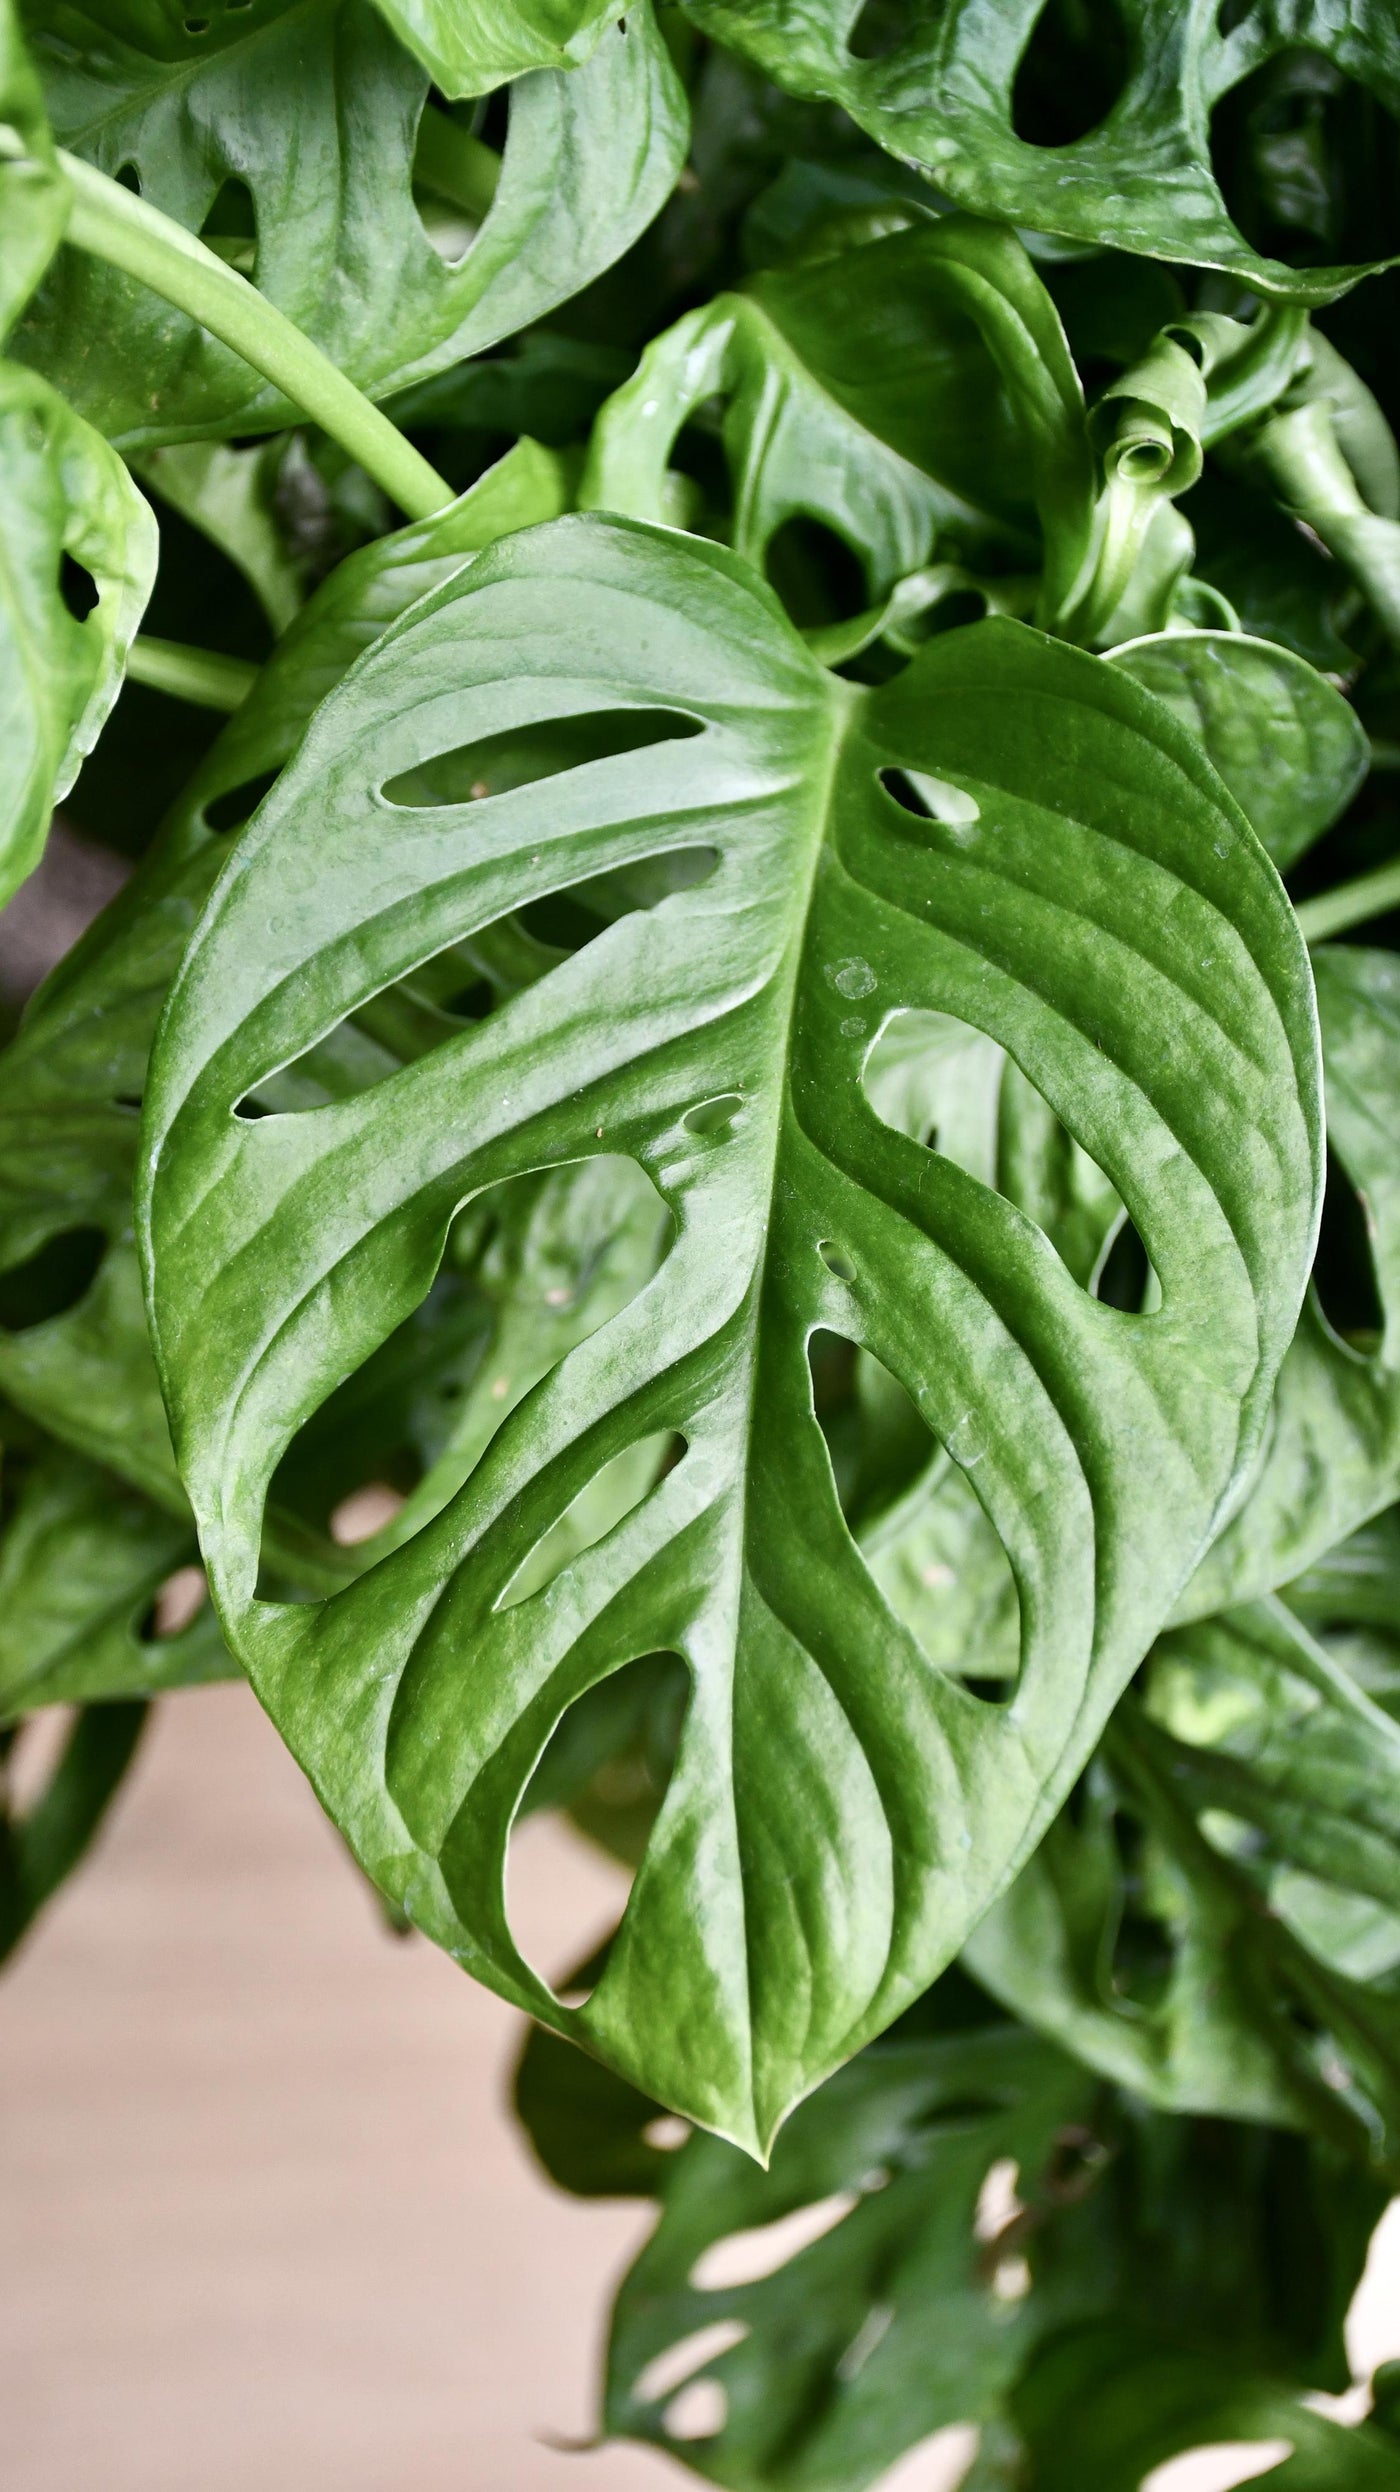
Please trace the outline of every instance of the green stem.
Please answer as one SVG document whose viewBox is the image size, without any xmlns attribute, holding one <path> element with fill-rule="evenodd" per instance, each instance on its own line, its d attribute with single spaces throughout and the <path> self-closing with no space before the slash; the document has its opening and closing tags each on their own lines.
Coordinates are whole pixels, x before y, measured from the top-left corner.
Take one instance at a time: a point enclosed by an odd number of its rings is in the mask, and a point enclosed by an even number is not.
<svg viewBox="0 0 1400 2492">
<path fill-rule="evenodd" d="M 127 673 L 131 680 L 196 705 L 227 713 L 237 710 L 250 690 L 258 669 L 246 661 L 142 634 L 135 639 L 128 654 Z"/>
<path fill-rule="evenodd" d="M 1297 910 L 1298 922 L 1306 941 L 1311 944 L 1378 916 L 1400 905 L 1400 857 L 1368 874 L 1301 904 Z"/>
<path fill-rule="evenodd" d="M 501 158 L 490 147 L 454 122 L 449 116 L 429 104 L 422 113 L 414 159 L 414 180 L 478 221 L 483 220 L 493 203 L 501 171 Z"/>
<path fill-rule="evenodd" d="M 303 333 L 242 277 L 179 224 L 89 164 L 61 150 L 58 157 L 73 190 L 73 206 L 66 240 L 149 286 L 237 352 L 346 450 L 410 518 L 428 518 L 453 501 L 452 490 L 391 423 Z"/>
</svg>

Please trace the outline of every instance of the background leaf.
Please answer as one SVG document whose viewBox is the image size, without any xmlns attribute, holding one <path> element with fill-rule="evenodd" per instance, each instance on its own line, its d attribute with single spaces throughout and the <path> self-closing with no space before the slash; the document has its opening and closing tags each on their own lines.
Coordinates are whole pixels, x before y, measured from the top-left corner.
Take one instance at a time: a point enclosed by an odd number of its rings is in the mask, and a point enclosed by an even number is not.
<svg viewBox="0 0 1400 2492">
<path fill-rule="evenodd" d="M 532 69 L 570 70 L 588 59 L 623 11 L 624 0 L 378 0 L 386 17 L 444 94 L 453 97 L 480 95 Z"/>
</svg>

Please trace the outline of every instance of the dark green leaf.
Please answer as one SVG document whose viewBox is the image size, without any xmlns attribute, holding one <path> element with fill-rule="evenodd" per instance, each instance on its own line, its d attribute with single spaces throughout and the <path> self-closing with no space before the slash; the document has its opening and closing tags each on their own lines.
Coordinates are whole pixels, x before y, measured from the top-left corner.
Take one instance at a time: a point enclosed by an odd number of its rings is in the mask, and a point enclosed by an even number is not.
<svg viewBox="0 0 1400 2492">
<path fill-rule="evenodd" d="M 936 639 L 898 680 L 870 694 L 823 674 L 737 557 L 657 530 L 580 518 L 510 540 L 406 616 L 326 704 L 207 911 L 166 1019 L 149 1113 L 148 1220 L 160 1360 L 221 1614 L 272 1713 L 370 1872 L 474 1970 L 555 2026 L 573 2021 L 516 1952 L 499 1902 L 500 1864 L 520 1793 L 568 1703 L 641 1652 L 681 1651 L 693 1685 L 676 1770 L 605 1975 L 577 2021 L 600 2054 L 675 2107 L 761 2146 L 791 2103 L 925 1986 L 1067 1790 L 1250 1448 L 1295 1312 L 1312 1227 L 1314 1034 L 1302 946 L 1264 853 L 1168 713 L 1116 669 L 997 621 Z M 460 1206 L 502 1178 L 606 1153 L 637 1159 L 674 1215 L 677 1238 L 655 1282 L 526 1397 L 443 1513 L 332 1601 L 283 1608 L 255 1597 L 264 1497 L 288 1439 L 425 1297 Z M 933 1673 L 887 1608 L 845 1529 L 812 1400 L 805 1341 L 821 1326 L 871 1350 L 974 1481 L 1021 1583 L 1022 1678 L 1004 1709 Z M 1001 1042 L 1127 1202 L 1163 1285 L 1159 1313 L 1126 1318 L 1092 1299 L 1025 1215 L 871 1111 L 861 1072 L 879 1028 L 903 1008 L 947 1010 Z M 573 891 L 579 950 L 475 1028 L 334 1107 L 245 1121 L 237 1105 L 407 971 L 523 909 Z M 635 1511 L 527 1602 L 513 1597 L 522 1566 L 595 1477 L 664 1430 L 687 1448 Z"/>
<path fill-rule="evenodd" d="M 1211 109 L 1264 61 L 1295 44 L 1358 82 L 1392 116 L 1400 109 L 1400 48 L 1390 13 L 1374 0 L 1339 19 L 1319 0 L 1286 9 L 1263 0 L 1231 25 L 1215 7 L 1197 6 L 1186 26 L 1178 0 L 1119 0 L 1110 20 L 1077 52 L 1072 41 L 1045 65 L 1049 85 L 1075 120 L 1066 137 L 1031 120 L 1027 137 L 1017 78 L 1043 14 L 1053 48 L 1056 22 L 1041 0 L 1018 0 L 936 14 L 923 8 L 894 12 L 871 50 L 860 42 L 866 15 L 845 0 L 685 0 L 695 22 L 797 94 L 832 98 L 891 153 L 919 167 L 954 204 L 1024 227 L 1233 273 L 1260 294 L 1325 303 L 1368 270 L 1391 264 L 1383 249 L 1350 265 L 1292 267 L 1255 249 L 1232 220 L 1212 166 L 1208 137 Z M 1121 57 L 1116 63 L 1099 58 L 1110 26 Z"/>
<path fill-rule="evenodd" d="M 94 1839 L 132 1757 L 146 1717 L 147 1705 L 139 1701 L 92 1706 L 78 1712 L 57 1760 L 38 1795 L 23 1813 L 0 1812 L 0 1960 L 9 1955 L 51 1895 L 77 1864 Z M 7 1766 L 13 1733 L 4 1736 Z"/>
<path fill-rule="evenodd" d="M 515 88 L 499 188 L 478 229 L 458 211 L 452 258 L 439 256 L 414 199 L 413 158 L 428 77 L 401 49 L 367 0 L 258 0 L 243 18 L 190 19 L 162 0 L 58 0 L 35 43 L 60 141 L 113 176 L 131 172 L 149 201 L 223 250 L 358 386 L 377 397 L 483 349 L 541 316 L 611 264 L 662 205 L 685 148 L 685 101 L 644 0 L 579 72 L 538 72 Z M 133 281 L 76 252 L 62 253 L 15 342 L 108 436 L 129 448 L 255 431 L 290 422 L 290 407 L 235 354 Z"/>
</svg>

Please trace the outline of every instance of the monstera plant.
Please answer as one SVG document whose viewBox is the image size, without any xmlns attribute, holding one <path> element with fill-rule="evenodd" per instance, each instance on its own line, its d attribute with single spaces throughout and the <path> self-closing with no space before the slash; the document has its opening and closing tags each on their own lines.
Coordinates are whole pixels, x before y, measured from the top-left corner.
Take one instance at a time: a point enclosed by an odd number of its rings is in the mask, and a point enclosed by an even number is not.
<svg viewBox="0 0 1400 2492">
<path fill-rule="evenodd" d="M 1400 2374 L 1350 2396 L 1342 2323 L 1400 2164 L 1400 472 L 1400 21 L 1364 0 L 296 0 L 39 0 L 0 21 L 0 894 L 35 868 L 55 805 L 130 870 L 0 1049 L 0 1736 L 70 1709 L 48 1781 L 3 1820 L 0 1944 L 13 1946 L 98 1827 L 155 1697 L 244 1673 L 389 1910 L 529 2015 L 517 2104 L 542 2164 L 565 2189 L 656 2197 L 658 2226 L 616 2302 L 602 2420 L 737 2492 L 860 2492 L 929 2434 L 969 2426 L 967 2492 L 1132 2492 L 1182 2450 L 1259 2442 L 1281 2492 L 1400 2482 Z M 559 1808 L 635 1873 L 618 1930 L 594 1962 L 546 1979 L 511 1930 L 505 1861 L 523 1812 Z"/>
</svg>

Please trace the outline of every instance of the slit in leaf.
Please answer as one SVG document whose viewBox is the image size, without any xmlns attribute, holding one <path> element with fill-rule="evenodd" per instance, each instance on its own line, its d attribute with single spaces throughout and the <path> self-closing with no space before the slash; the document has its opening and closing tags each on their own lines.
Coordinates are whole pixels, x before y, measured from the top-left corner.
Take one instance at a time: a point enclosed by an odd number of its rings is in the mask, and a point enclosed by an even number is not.
<svg viewBox="0 0 1400 2492">
<path fill-rule="evenodd" d="M 1333 1330 L 1357 1349 L 1373 1353 L 1383 1332 L 1385 1320 L 1372 1249 L 1370 1217 L 1363 1197 L 1357 1192 L 1339 1158 L 1329 1146 L 1323 1209 L 1312 1277 L 1318 1299 Z"/>
<path fill-rule="evenodd" d="M 254 198 L 248 183 L 235 175 L 225 180 L 209 206 L 198 237 L 219 258 L 251 280 L 255 274 L 257 251 L 257 228 Z M 208 20 L 199 23 L 199 32 L 207 31 Z M 192 31 L 192 21 L 186 20 L 186 31 Z"/>
<path fill-rule="evenodd" d="M 585 712 L 508 730 L 440 754 L 385 782 L 381 792 L 389 803 L 407 808 L 435 808 L 484 800 L 605 759 L 702 734 L 701 722 L 686 714 L 657 707 Z"/>
<path fill-rule="evenodd" d="M 94 1282 L 106 1250 L 107 1238 L 102 1230 L 86 1224 L 53 1235 L 28 1257 L 0 1273 L 0 1327 L 11 1333 L 23 1332 L 67 1314 L 84 1298 Z"/>
</svg>

